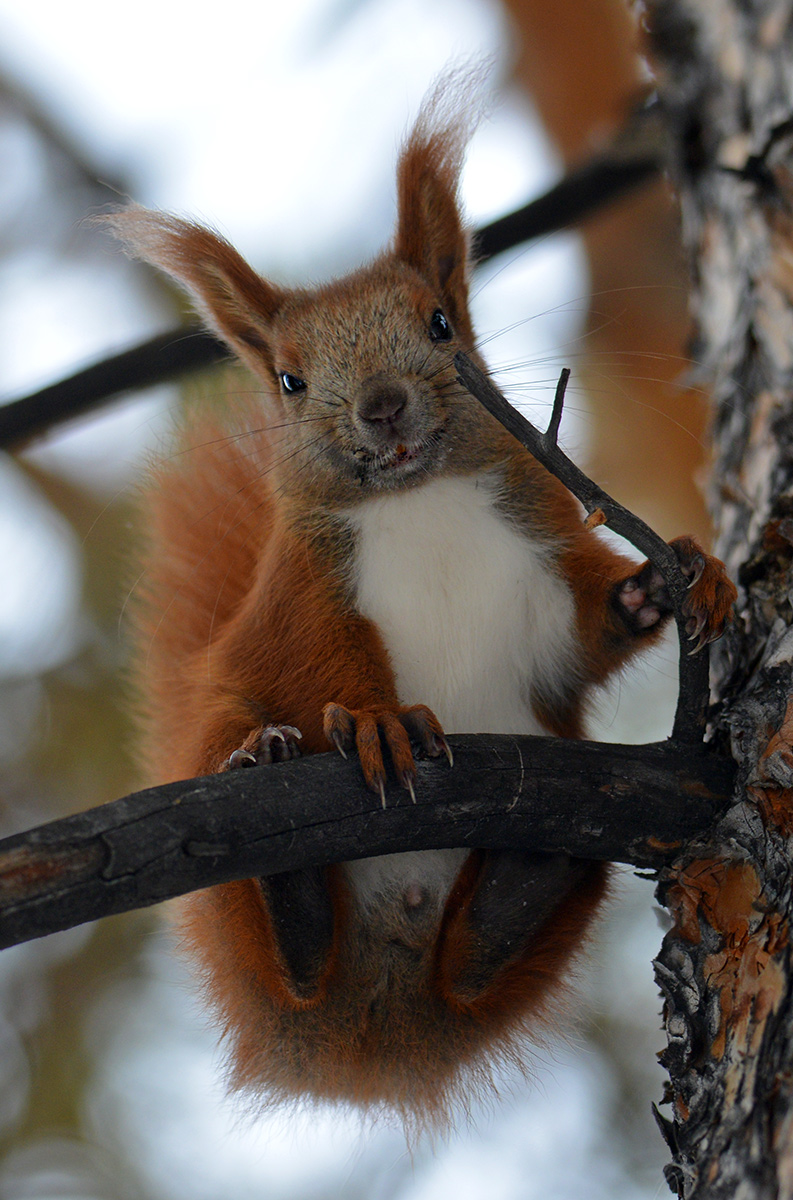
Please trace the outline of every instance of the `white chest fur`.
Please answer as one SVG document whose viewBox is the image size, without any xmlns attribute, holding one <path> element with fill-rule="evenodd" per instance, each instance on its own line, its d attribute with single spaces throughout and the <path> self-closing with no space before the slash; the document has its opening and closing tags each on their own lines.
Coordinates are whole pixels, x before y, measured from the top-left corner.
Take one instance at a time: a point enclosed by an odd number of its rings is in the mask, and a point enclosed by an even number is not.
<svg viewBox="0 0 793 1200">
<path fill-rule="evenodd" d="M 483 477 L 437 479 L 419 488 L 370 500 L 348 515 L 357 533 L 354 585 L 358 610 L 378 625 L 392 660 L 402 704 L 424 703 L 433 709 L 447 732 L 543 733 L 529 703 L 533 683 L 553 693 L 555 683 L 569 670 L 574 651 L 573 604 L 569 589 L 549 568 L 545 550 L 520 533 L 495 507 L 492 482 Z M 347 872 L 362 906 L 382 905 L 389 897 L 407 910 L 420 902 L 442 906 L 467 851 L 449 849 L 398 854 L 348 863 Z"/>
<path fill-rule="evenodd" d="M 372 499 L 349 515 L 358 534 L 354 582 L 358 609 L 378 625 L 392 659 L 401 703 L 425 703 L 435 711 L 447 733 L 480 732 L 542 733 L 528 700 L 533 683 L 553 691 L 555 682 L 569 669 L 573 652 L 573 602 L 568 588 L 549 568 L 544 548 L 528 539 L 494 507 L 493 484 L 484 477 L 436 479 L 419 488 Z"/>
</svg>

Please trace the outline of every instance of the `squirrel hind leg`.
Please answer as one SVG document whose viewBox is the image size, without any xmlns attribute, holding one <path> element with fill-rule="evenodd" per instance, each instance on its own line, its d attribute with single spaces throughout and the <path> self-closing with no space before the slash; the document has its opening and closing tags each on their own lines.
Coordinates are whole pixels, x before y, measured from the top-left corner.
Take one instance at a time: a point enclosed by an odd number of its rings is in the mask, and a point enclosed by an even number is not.
<svg viewBox="0 0 793 1200">
<path fill-rule="evenodd" d="M 259 882 L 287 988 L 299 1005 L 316 1003 L 323 998 L 325 983 L 335 960 L 339 934 L 340 914 L 330 869 L 323 867 L 307 867 L 260 878 Z"/>
<path fill-rule="evenodd" d="M 509 851 L 488 851 L 470 857 L 449 900 L 439 941 L 437 977 L 443 995 L 452 1009 L 472 1011 L 480 1007 L 491 1009 L 498 996 L 499 986 L 513 973 L 510 968 L 519 967 L 521 976 L 534 965 L 539 979 L 555 974 L 552 963 L 545 964 L 542 946 L 558 915 L 582 884 L 586 885 L 594 865 L 562 854 L 539 854 Z M 587 922 L 584 918 L 576 935 L 559 938 L 570 943 L 565 949 L 560 943 L 550 957 L 568 956 L 582 939 Z"/>
</svg>

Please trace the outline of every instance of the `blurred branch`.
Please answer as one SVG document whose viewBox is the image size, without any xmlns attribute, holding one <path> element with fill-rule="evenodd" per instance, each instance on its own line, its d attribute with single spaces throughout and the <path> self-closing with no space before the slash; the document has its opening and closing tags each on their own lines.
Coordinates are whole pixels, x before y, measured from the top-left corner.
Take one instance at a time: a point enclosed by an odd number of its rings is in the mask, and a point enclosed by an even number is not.
<svg viewBox="0 0 793 1200">
<path fill-rule="evenodd" d="M 122 392 L 156 385 L 186 373 L 217 363 L 229 355 L 228 348 L 216 338 L 197 327 L 184 327 L 157 336 L 129 350 L 103 360 L 35 393 L 0 406 L 0 448 L 19 448 L 57 424 L 105 405 L 107 401 Z"/>
<path fill-rule="evenodd" d="M 97 408 L 121 392 L 147 387 L 218 362 L 228 354 L 226 347 L 211 335 L 190 327 L 171 330 L 120 354 L 107 358 L 35 393 L 0 406 L 0 447 L 18 449 L 56 424 Z M 523 243 L 562 229 L 590 215 L 657 172 L 663 160 L 656 102 L 635 111 L 610 146 L 567 176 L 551 190 L 520 209 L 477 230 L 474 241 L 478 263 Z"/>
<path fill-rule="evenodd" d="M 512 848 L 626 862 L 657 869 L 678 854 L 682 845 L 709 828 L 730 797 L 734 772 L 733 761 L 674 743 L 622 746 L 527 736 L 470 735 L 451 738 L 455 767 L 435 761 L 418 762 L 417 803 L 393 783 L 387 788 L 386 806 L 364 786 L 358 764 L 328 753 L 255 770 L 230 772 L 148 789 L 77 815 L 58 820 L 0 842 L 0 946 L 7 946 L 110 914 L 150 905 L 195 889 L 233 880 L 405 850 L 449 847 Z"/>
<path fill-rule="evenodd" d="M 550 190 L 521 208 L 494 221 L 476 232 L 475 243 L 479 263 L 512 248 L 523 242 L 556 232 L 580 222 L 656 174 L 664 163 L 664 128 L 658 101 L 654 100 L 634 108 L 623 127 L 607 147 L 570 172 Z"/>
<path fill-rule="evenodd" d="M 45 144 L 67 163 L 82 185 L 90 191 L 99 193 L 98 200 L 117 199 L 120 194 L 127 194 L 128 188 L 121 179 L 101 179 L 99 167 L 89 157 L 86 151 L 50 113 L 37 96 L 9 73 L 5 65 L 0 71 L 0 111 L 10 112 L 22 119 L 36 132 Z"/>
</svg>

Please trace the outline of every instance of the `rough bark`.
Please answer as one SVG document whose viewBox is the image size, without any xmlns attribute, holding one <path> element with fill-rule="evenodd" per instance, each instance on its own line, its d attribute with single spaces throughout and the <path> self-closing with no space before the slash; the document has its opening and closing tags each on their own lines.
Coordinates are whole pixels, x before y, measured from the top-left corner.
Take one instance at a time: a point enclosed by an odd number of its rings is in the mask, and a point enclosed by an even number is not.
<svg viewBox="0 0 793 1200">
<path fill-rule="evenodd" d="M 694 272 L 695 358 L 712 389 L 714 448 L 712 502 L 718 530 L 716 549 L 741 585 L 737 621 L 713 657 L 714 738 L 729 743 L 739 769 L 738 799 L 713 833 L 663 877 L 658 894 L 675 919 L 657 962 L 658 978 L 664 994 L 671 1119 L 661 1118 L 675 1160 L 666 1171 L 671 1188 L 681 1197 L 793 1197 L 793 999 L 789 929 L 793 907 L 793 631 L 791 627 L 791 563 L 793 559 L 793 231 L 791 161 L 793 142 L 793 37 L 790 0 L 654 0 L 648 6 L 651 45 L 671 134 L 684 228 Z"/>
</svg>

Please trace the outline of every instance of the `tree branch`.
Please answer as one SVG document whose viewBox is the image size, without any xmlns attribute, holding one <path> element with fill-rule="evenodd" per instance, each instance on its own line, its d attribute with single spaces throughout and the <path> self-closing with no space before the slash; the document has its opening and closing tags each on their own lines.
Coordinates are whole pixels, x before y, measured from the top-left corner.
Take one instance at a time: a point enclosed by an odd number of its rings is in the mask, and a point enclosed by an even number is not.
<svg viewBox="0 0 793 1200">
<path fill-rule="evenodd" d="M 678 853 L 683 844 L 710 827 L 731 795 L 734 767 L 731 760 L 670 743 L 624 746 L 525 736 L 471 735 L 450 738 L 456 762 L 419 761 L 416 804 L 395 784 L 388 786 L 385 809 L 363 783 L 357 765 L 331 753 L 253 770 L 230 772 L 148 789 L 77 815 L 55 821 L 0 842 L 0 948 L 107 915 L 150 905 L 195 889 L 232 880 L 404 850 L 448 847 L 521 848 L 631 863 L 657 869 Z"/>
<path fill-rule="evenodd" d="M 0 448 L 19 449 L 57 424 L 102 407 L 113 397 L 123 392 L 157 385 L 184 374 L 213 365 L 229 357 L 228 346 L 199 327 L 182 327 L 157 336 L 131 349 L 105 359 L 32 394 L 0 405 Z"/>
<path fill-rule="evenodd" d="M 636 106 L 610 145 L 570 172 L 550 190 L 521 208 L 492 222 L 478 231 L 474 240 L 478 261 L 483 261 L 526 241 L 568 228 L 593 215 L 607 204 L 647 180 L 659 171 L 664 162 L 666 132 L 658 102 L 653 100 Z"/>
</svg>

